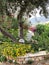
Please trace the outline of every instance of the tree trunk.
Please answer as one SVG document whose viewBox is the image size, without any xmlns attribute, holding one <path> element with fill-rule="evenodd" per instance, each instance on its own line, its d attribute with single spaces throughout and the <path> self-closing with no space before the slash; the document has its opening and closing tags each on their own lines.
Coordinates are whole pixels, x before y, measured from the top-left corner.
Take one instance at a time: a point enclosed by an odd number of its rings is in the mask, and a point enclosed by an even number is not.
<svg viewBox="0 0 49 65">
<path fill-rule="evenodd" d="M 19 38 L 22 39 L 23 39 L 23 27 L 22 16 L 23 13 L 20 11 L 20 14 L 19 12 L 17 19 L 18 19 L 18 23 L 19 25 L 18 24 L 19 32 Z"/>
<path fill-rule="evenodd" d="M 19 28 L 20 32 L 19 30 L 20 34 L 20 39 L 23 39 L 23 23 L 21 21 L 19 24 Z"/>
<path fill-rule="evenodd" d="M 13 36 L 13 34 L 12 36 L 9 32 L 5 31 L 2 27 L 0 27 L 0 31 L 3 32 L 1 33 L 8 37 L 14 42 L 16 42 L 16 40 Z"/>
<path fill-rule="evenodd" d="M 4 15 L 2 15 L 2 22 L 4 22 Z"/>
<path fill-rule="evenodd" d="M 20 37 L 19 35 L 20 39 L 23 39 L 23 26 L 22 17 L 26 10 L 26 8 L 28 4 L 27 2 L 23 7 L 22 6 L 17 17 L 19 25 L 20 32 L 19 30 L 20 34 Z"/>
</svg>

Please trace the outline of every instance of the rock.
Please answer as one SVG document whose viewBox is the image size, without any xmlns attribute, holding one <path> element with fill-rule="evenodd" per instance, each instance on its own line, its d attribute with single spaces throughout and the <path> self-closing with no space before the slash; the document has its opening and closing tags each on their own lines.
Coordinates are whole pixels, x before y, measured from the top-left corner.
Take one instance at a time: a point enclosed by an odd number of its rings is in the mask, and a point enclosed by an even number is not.
<svg viewBox="0 0 49 65">
<path fill-rule="evenodd" d="M 38 60 L 43 60 L 45 59 L 41 56 L 42 57 L 37 57 L 40 59 Z"/>
<path fill-rule="evenodd" d="M 39 58 L 36 58 L 35 61 L 39 61 Z"/>
<path fill-rule="evenodd" d="M 25 42 L 24 39 L 19 39 L 20 44 L 21 43 L 24 43 Z"/>
<path fill-rule="evenodd" d="M 13 60 L 13 64 L 15 61 L 16 60 Z"/>
<path fill-rule="evenodd" d="M 48 60 L 44 63 L 47 65 L 49 65 L 49 60 Z"/>
<path fill-rule="evenodd" d="M 43 64 L 39 62 L 39 63 L 36 64 L 38 65 L 46 65 L 44 64 Z"/>
</svg>

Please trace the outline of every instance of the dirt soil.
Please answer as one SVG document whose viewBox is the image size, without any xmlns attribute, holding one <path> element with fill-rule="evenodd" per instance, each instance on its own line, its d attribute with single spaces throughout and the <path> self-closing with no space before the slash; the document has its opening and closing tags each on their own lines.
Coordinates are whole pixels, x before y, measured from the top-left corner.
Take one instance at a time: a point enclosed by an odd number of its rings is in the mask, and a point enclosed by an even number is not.
<svg viewBox="0 0 49 65">
<path fill-rule="evenodd" d="M 2 62 L 2 64 L 0 61 L 0 65 L 49 65 L 49 58 L 48 60 L 44 60 L 37 62 L 35 62 L 31 64 L 15 64 L 6 62 Z"/>
</svg>

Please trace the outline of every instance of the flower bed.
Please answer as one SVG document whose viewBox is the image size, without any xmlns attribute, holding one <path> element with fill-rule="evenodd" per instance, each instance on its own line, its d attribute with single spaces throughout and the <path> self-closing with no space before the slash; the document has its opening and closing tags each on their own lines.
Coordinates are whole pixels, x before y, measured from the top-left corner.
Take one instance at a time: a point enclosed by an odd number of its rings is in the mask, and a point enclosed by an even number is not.
<svg viewBox="0 0 49 65">
<path fill-rule="evenodd" d="M 19 56 L 23 56 L 27 53 L 30 52 L 34 53 L 33 47 L 31 50 L 31 45 L 29 44 L 19 44 L 15 43 L 14 45 L 14 43 L 2 42 L 4 43 L 0 45 L 0 55 L 2 55 L 6 57 L 6 58 L 12 60 L 10 59 L 15 59 Z"/>
<path fill-rule="evenodd" d="M 39 53 L 32 54 L 35 52 L 32 47 L 31 44 L 20 44 L 20 43 L 16 43 L 14 44 L 14 43 L 3 42 L 3 44 L 0 44 L 0 62 L 4 62 L 6 61 L 10 63 L 16 63 L 17 64 L 17 63 L 21 63 L 21 64 L 26 62 L 27 63 L 27 61 L 30 63 L 33 61 L 34 62 L 34 61 L 40 61 L 40 60 L 43 60 L 45 58 L 45 56 L 41 56 L 41 55 L 44 55 L 42 53 L 39 54 Z M 32 55 L 30 56 L 30 55 Z M 33 60 L 31 61 L 31 60 Z M 29 53 L 30 53 L 30 54 Z M 28 54 L 29 54 L 29 55 Z M 46 54 L 45 54 L 46 55 Z M 26 56 L 27 55 L 27 56 Z M 40 55 L 40 56 L 39 55 Z M 39 56 L 39 57 L 38 56 Z M 49 56 L 48 57 L 49 57 Z M 47 57 L 46 57 L 47 58 Z M 29 60 L 29 61 L 28 60 Z"/>
</svg>

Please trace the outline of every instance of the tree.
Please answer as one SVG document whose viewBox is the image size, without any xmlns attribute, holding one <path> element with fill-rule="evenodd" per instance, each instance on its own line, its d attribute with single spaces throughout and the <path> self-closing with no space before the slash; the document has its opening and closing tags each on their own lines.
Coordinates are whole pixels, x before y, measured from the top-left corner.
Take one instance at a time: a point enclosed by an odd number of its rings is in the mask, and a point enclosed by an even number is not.
<svg viewBox="0 0 49 65">
<path fill-rule="evenodd" d="M 36 8 L 41 7 L 43 12 L 45 16 L 47 15 L 46 6 L 46 5 L 48 1 L 49 0 L 0 0 L 0 4 L 1 2 L 0 7 L 4 7 L 2 8 L 4 9 L 0 8 L 0 12 L 2 12 L 2 11 L 8 15 L 10 16 L 10 15 L 14 14 L 14 13 L 19 5 L 20 9 L 19 12 L 17 16 L 19 26 L 18 24 L 18 26 L 20 30 L 20 38 L 23 38 L 23 22 L 22 18 L 25 12 L 28 16 L 29 12 L 32 12 L 30 11 Z M 14 7 L 13 8 L 13 6 L 14 6 Z M 40 12 L 41 14 L 41 11 Z"/>
<path fill-rule="evenodd" d="M 16 42 L 16 39 L 10 34 L 8 34 L 10 33 L 6 31 L 1 27 L 0 26 L 0 31 L 6 36 L 10 38 L 13 42 Z"/>
</svg>

